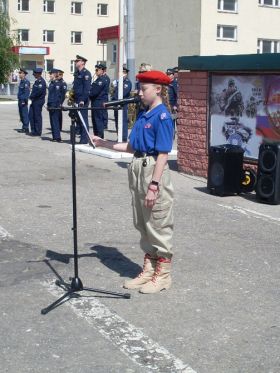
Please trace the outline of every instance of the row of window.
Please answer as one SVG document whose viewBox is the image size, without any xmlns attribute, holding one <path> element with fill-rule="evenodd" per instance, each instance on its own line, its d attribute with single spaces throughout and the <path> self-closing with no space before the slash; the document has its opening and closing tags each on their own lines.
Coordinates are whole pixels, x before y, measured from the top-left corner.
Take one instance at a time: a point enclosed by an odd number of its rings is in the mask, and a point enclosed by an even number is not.
<svg viewBox="0 0 280 373">
<path fill-rule="evenodd" d="M 237 12 L 238 10 L 238 0 L 218 0 L 218 10 L 222 11 L 233 12 Z M 280 0 L 258 0 L 258 4 L 261 6 L 265 6 L 274 7 L 280 8 Z"/>
<path fill-rule="evenodd" d="M 49 71 L 54 68 L 54 60 L 50 59 L 46 59 L 45 62 L 45 71 Z M 72 75 L 75 71 L 75 60 L 71 60 L 70 63 L 70 73 L 72 73 Z M 116 63 L 116 57 L 114 61 L 114 52 L 113 50 L 113 54 L 112 58 L 113 57 L 111 62 L 114 63 Z"/>
<path fill-rule="evenodd" d="M 54 43 L 55 41 L 55 31 L 53 30 L 43 30 L 43 38 L 42 38 L 44 43 Z M 71 31 L 71 36 L 70 38 L 71 44 L 82 44 L 82 32 L 80 31 Z M 18 32 L 18 41 L 21 42 L 28 42 L 29 40 L 29 30 L 27 29 L 19 29 Z M 97 41 L 98 44 L 100 44 L 100 41 Z"/>
<path fill-rule="evenodd" d="M 43 0 L 43 12 L 46 13 L 54 13 L 55 11 L 55 0 Z M 83 3 L 80 1 L 71 1 L 71 14 L 82 14 Z M 29 12 L 30 10 L 30 0 L 18 0 L 18 11 L 25 12 Z M 108 14 L 108 4 L 104 3 L 98 3 L 97 6 L 97 15 L 100 16 L 107 16 Z"/>
</svg>

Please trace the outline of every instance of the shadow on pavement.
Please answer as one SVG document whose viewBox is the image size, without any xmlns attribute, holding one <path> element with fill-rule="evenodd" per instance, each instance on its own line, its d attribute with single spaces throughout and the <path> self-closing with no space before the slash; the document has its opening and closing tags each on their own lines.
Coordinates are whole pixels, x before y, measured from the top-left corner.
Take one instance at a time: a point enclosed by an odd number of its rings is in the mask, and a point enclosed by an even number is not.
<svg viewBox="0 0 280 373">
<path fill-rule="evenodd" d="M 96 253 L 95 255 L 100 261 L 104 265 L 113 271 L 114 271 L 120 275 L 120 277 L 128 277 L 133 278 L 141 272 L 142 268 L 137 264 L 132 261 L 120 252 L 117 248 L 100 245 L 96 245 L 89 248 Z"/>
</svg>

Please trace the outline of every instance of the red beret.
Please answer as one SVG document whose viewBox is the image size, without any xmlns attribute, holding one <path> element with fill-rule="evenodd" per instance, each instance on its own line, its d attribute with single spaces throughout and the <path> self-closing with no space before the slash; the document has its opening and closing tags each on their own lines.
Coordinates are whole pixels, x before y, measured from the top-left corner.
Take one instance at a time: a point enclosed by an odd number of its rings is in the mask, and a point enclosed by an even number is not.
<svg viewBox="0 0 280 373">
<path fill-rule="evenodd" d="M 150 71 L 148 71 L 141 73 L 137 74 L 136 77 L 137 80 L 142 83 L 150 83 L 164 85 L 168 85 L 172 82 L 171 81 L 170 77 L 163 72 L 154 70 Z"/>
</svg>

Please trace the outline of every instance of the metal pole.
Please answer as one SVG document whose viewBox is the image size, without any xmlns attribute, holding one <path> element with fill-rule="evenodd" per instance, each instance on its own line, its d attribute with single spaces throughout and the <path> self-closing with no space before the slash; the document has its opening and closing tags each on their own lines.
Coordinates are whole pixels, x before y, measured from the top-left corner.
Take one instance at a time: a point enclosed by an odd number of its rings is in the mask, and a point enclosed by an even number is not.
<svg viewBox="0 0 280 373">
<path fill-rule="evenodd" d="M 135 86 L 135 33 L 134 12 L 134 0 L 127 0 L 127 9 L 128 29 L 127 34 L 128 32 L 127 41 L 127 62 L 128 68 L 130 71 L 129 73 L 130 81 L 131 79 L 133 90 Z"/>
<path fill-rule="evenodd" d="M 124 52 L 124 0 L 119 0 L 119 61 L 118 82 L 118 99 L 122 99 L 123 97 L 123 74 Z M 123 124 L 123 111 L 119 109 L 118 116 L 118 142 L 122 142 Z"/>
</svg>

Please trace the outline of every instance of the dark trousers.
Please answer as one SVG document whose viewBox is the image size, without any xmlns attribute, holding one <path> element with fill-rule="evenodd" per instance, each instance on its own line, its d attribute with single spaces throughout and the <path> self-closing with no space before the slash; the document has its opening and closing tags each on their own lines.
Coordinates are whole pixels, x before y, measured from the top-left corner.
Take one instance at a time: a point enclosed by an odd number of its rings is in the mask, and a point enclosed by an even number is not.
<svg viewBox="0 0 280 373">
<path fill-rule="evenodd" d="M 40 101 L 33 101 L 29 109 L 29 118 L 31 129 L 32 134 L 36 135 L 41 136 L 42 132 L 42 108 L 44 104 L 44 102 Z"/>
<path fill-rule="evenodd" d="M 85 129 L 80 119 L 78 112 L 76 114 L 77 117 L 76 122 L 77 132 L 80 132 L 81 137 L 80 138 L 80 144 L 88 144 L 89 140 Z M 89 130 L 88 117 L 88 111 L 86 110 L 81 110 L 80 112 L 87 129 L 88 130 Z M 83 106 L 88 108 L 88 104 L 87 104 Z"/>
<path fill-rule="evenodd" d="M 108 127 L 108 110 L 106 109 L 104 110 L 103 111 L 103 117 L 104 129 L 107 129 Z"/>
<path fill-rule="evenodd" d="M 123 110 L 123 117 L 122 140 L 123 142 L 127 142 L 128 136 L 128 105 L 124 105 Z M 114 115 L 116 130 L 118 133 L 118 110 L 114 110 Z"/>
<path fill-rule="evenodd" d="M 59 117 L 60 111 L 56 110 L 50 110 L 49 113 L 50 122 L 51 126 L 52 134 L 53 139 L 56 140 L 61 139 L 60 128 Z"/>
<path fill-rule="evenodd" d="M 29 129 L 29 124 L 28 107 L 28 102 L 25 102 L 23 105 L 23 101 L 18 101 L 18 105 L 20 120 L 22 123 L 22 129 L 27 130 Z"/>
<path fill-rule="evenodd" d="M 63 122 L 63 116 L 62 111 L 58 111 L 59 115 L 59 124 L 60 132 L 62 130 Z"/>
<path fill-rule="evenodd" d="M 91 113 L 93 129 L 94 135 L 104 138 L 104 112 L 108 110 L 100 110 L 96 109 L 98 110 L 92 110 Z M 99 101 L 95 100 L 97 101 L 91 101 L 91 107 L 103 107 L 103 102 L 105 101 Z"/>
</svg>

